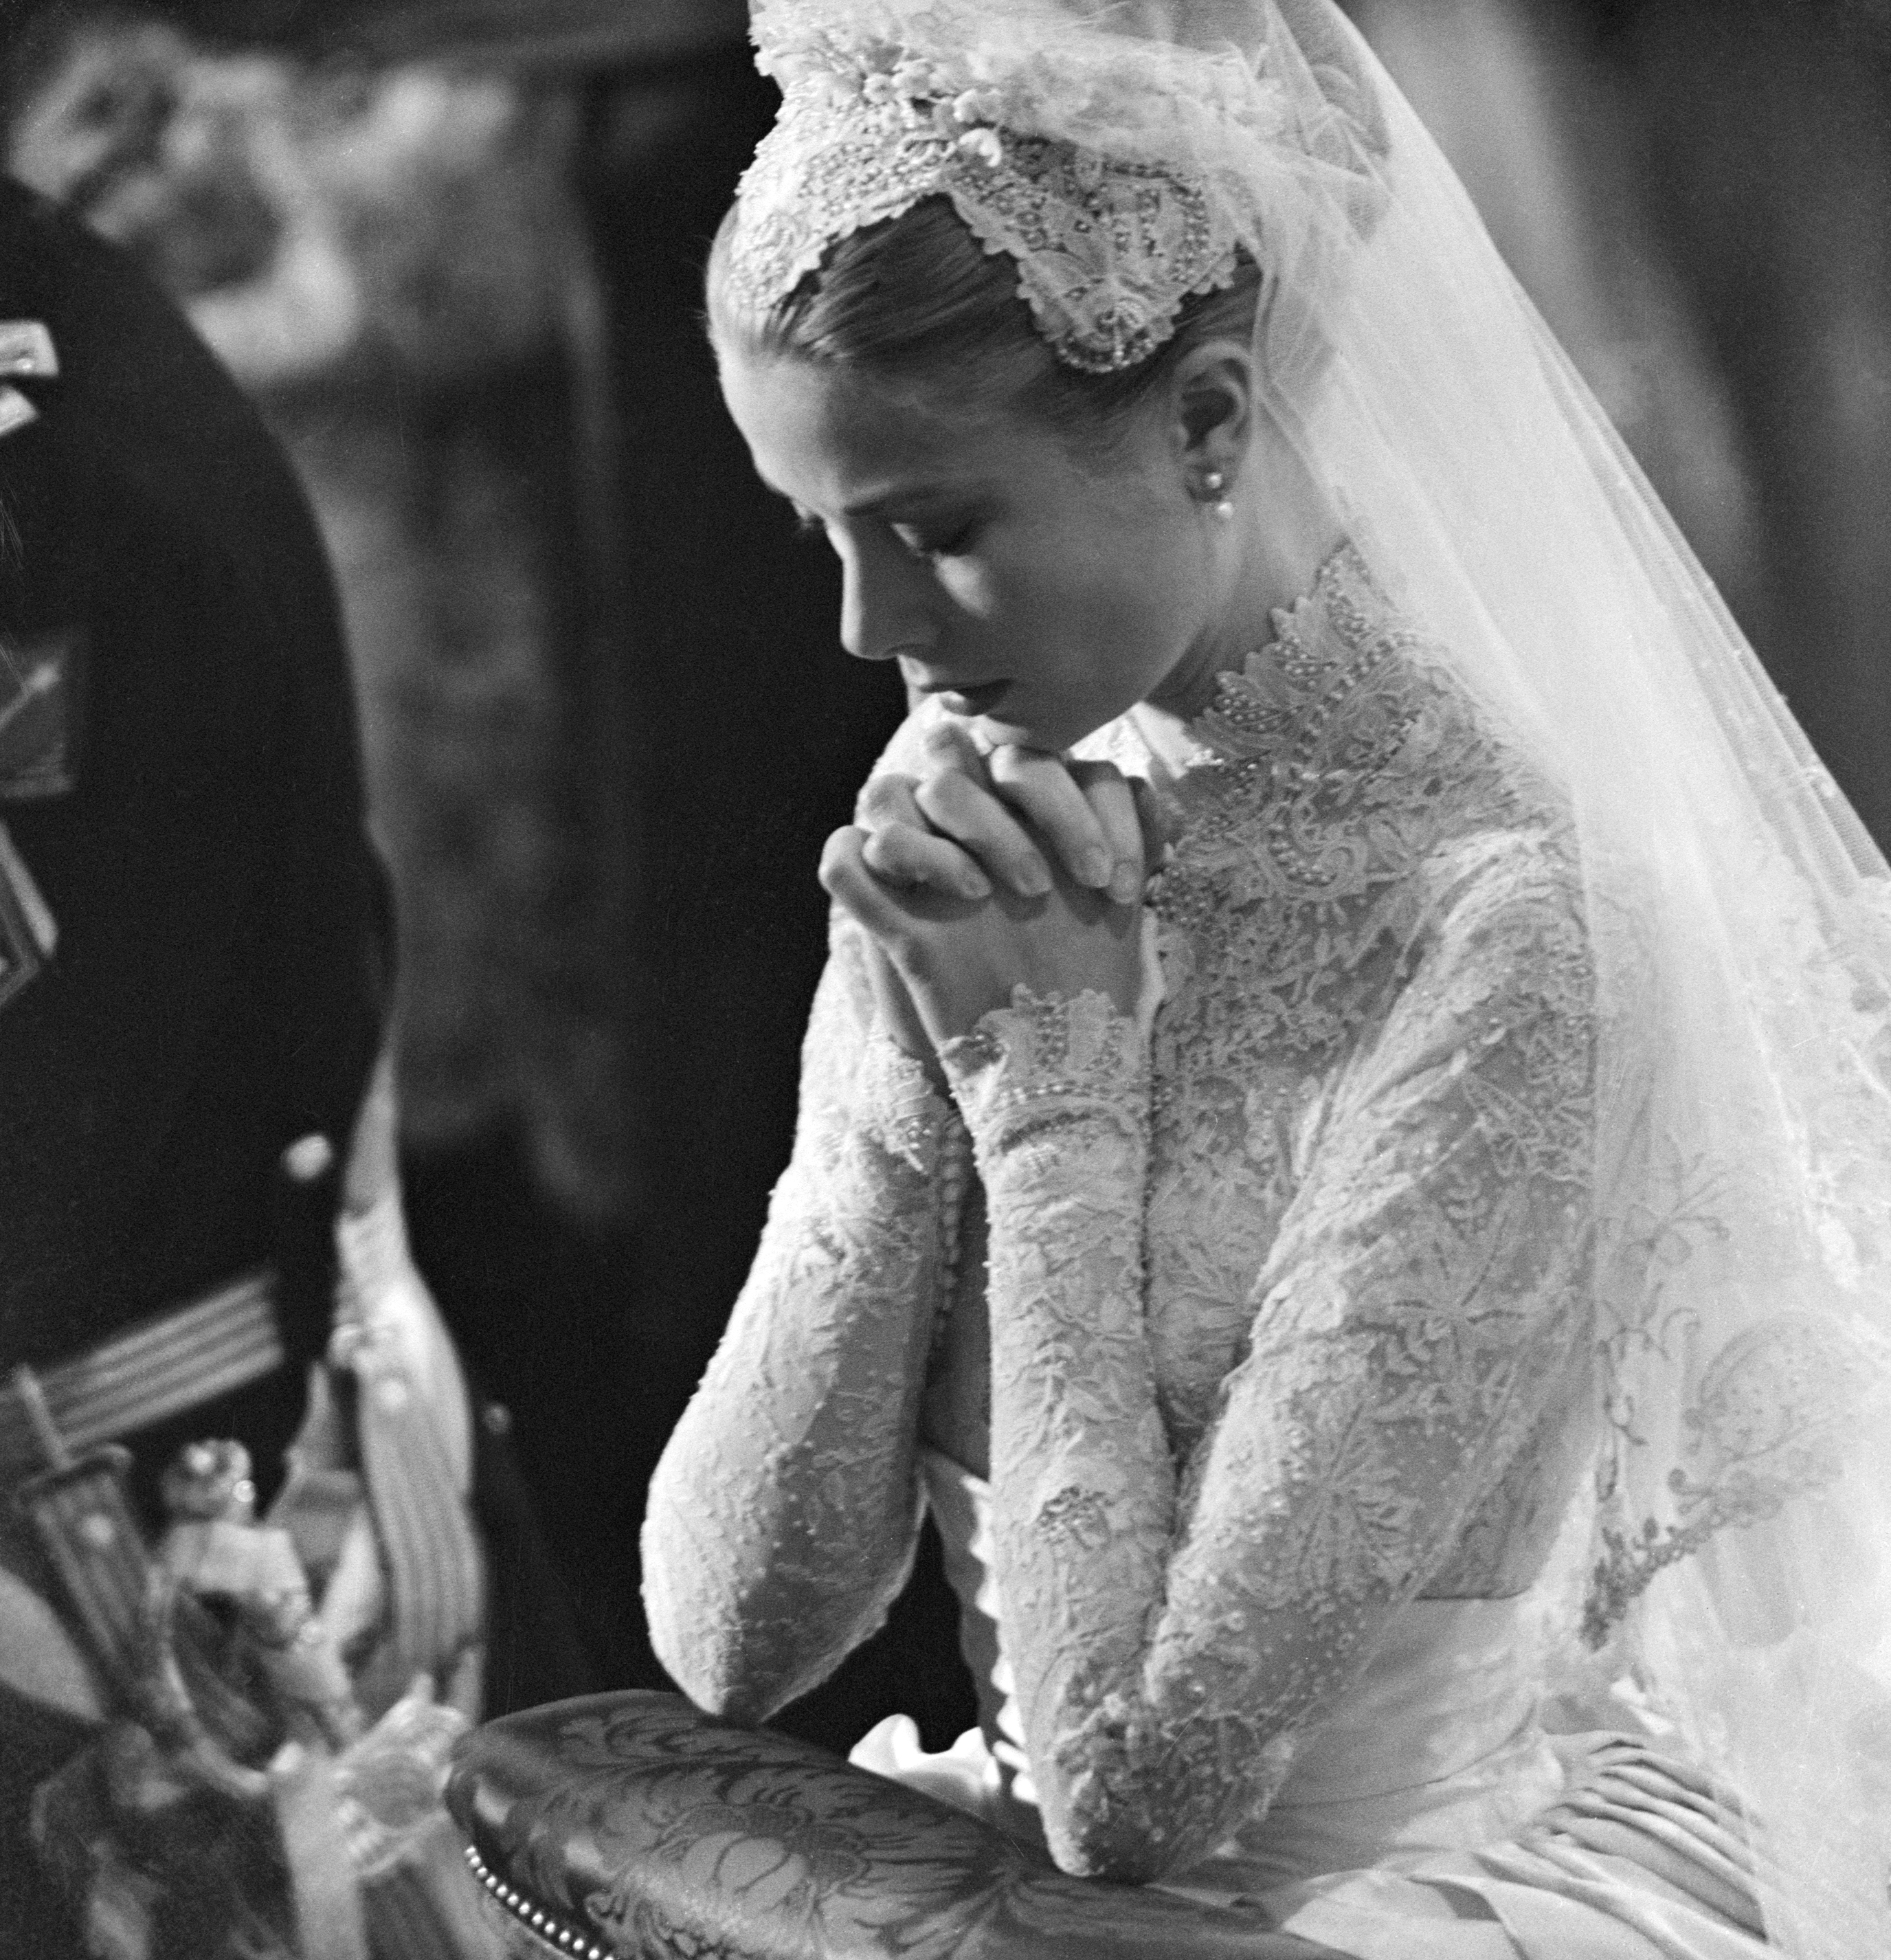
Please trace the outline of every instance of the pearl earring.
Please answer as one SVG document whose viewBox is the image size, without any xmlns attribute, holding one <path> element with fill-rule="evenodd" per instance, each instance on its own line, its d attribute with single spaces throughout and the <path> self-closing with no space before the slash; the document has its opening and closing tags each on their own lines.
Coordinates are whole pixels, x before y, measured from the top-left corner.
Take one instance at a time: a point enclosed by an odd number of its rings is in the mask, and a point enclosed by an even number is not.
<svg viewBox="0 0 1891 1960">
<path fill-rule="evenodd" d="M 1206 495 L 1216 500 L 1211 506 L 1212 514 L 1219 520 L 1225 521 L 1231 520 L 1233 514 L 1233 503 L 1223 494 L 1226 480 L 1224 473 L 1219 470 L 1210 470 L 1204 474 L 1202 482 Z"/>
</svg>

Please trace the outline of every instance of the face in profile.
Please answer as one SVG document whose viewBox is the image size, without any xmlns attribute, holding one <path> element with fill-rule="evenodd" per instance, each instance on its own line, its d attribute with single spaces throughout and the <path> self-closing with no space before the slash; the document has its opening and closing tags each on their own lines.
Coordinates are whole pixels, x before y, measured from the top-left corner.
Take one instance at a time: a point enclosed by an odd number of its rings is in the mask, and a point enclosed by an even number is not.
<svg viewBox="0 0 1891 1960">
<path fill-rule="evenodd" d="M 802 521 L 823 529 L 843 567 L 842 642 L 860 658 L 898 660 L 907 682 L 960 714 L 980 718 L 994 740 L 1060 751 L 1163 689 L 1203 632 L 1210 600 L 1201 523 L 1160 421 L 1131 426 L 1105 461 L 1080 457 L 1061 434 L 1022 415 L 955 407 L 937 394 L 893 389 L 838 368 L 794 358 L 754 357 L 725 350 L 721 363 L 724 396 L 763 480 L 791 502 Z"/>
</svg>

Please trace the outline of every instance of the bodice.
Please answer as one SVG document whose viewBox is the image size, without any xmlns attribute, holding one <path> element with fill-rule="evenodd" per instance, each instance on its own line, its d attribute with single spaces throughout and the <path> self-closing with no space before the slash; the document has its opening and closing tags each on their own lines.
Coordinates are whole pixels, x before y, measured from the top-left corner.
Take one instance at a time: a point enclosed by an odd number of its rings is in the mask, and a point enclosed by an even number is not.
<svg viewBox="0 0 1891 1960">
<path fill-rule="evenodd" d="M 1281 1240 L 1315 1159 L 1354 1115 L 1361 1085 L 1406 1076 L 1421 1085 L 1444 1030 L 1503 1012 L 1502 969 L 1519 959 L 1565 1010 L 1505 1089 L 1522 1125 L 1451 1188 L 1448 1220 L 1422 1201 L 1371 1226 L 1400 1232 L 1413 1296 L 1454 1283 L 1444 1233 L 1507 1202 L 1506 1179 L 1538 1166 L 1568 1177 L 1586 1149 L 1587 960 L 1578 918 L 1573 848 L 1562 811 L 1527 765 L 1478 711 L 1349 546 L 1340 549 L 1298 606 L 1274 615 L 1273 640 L 1222 682 L 1213 707 L 1191 724 L 1143 706 L 1082 746 L 1152 784 L 1172 840 L 1152 890 L 1146 955 L 1152 1108 L 1144 1221 L 1146 1324 L 1156 1389 L 1172 1452 L 1184 1464 L 1213 1421 L 1224 1381 L 1251 1348 L 1257 1301 L 1312 1231 L 1363 1229 L 1343 1190 Z M 1428 1590 L 1444 1596 L 1511 1595 L 1529 1585 L 1555 1532 L 1588 1440 L 1583 1357 L 1571 1355 L 1564 1386 Z M 955 1461 L 984 1469 L 989 1403 L 982 1201 L 974 1188 L 963 1219 L 961 1255 L 928 1399 L 926 1437 Z M 1447 965 L 1426 957 L 1454 931 L 1478 936 L 1470 958 Z M 1394 1170 L 1401 1143 L 1396 1122 L 1386 1131 L 1383 1166 Z"/>
</svg>

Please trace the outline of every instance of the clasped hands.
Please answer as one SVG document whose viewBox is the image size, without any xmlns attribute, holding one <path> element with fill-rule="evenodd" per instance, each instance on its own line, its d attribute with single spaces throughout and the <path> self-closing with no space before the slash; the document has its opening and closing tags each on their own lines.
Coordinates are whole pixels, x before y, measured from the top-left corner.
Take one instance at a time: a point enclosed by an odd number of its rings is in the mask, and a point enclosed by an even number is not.
<svg viewBox="0 0 1891 1960">
<path fill-rule="evenodd" d="M 1146 874 L 1160 854 L 1158 824 L 1146 788 L 1107 764 L 1072 762 L 1047 752 L 1003 746 L 985 750 L 963 722 L 942 721 L 920 732 L 909 726 L 906 765 L 882 771 L 863 791 L 853 823 L 833 833 L 822 854 L 821 883 L 866 933 L 872 981 L 883 1023 L 901 1046 L 936 1069 L 938 1048 L 971 1030 L 986 1012 L 1009 1005 L 1019 983 L 1038 994 L 1103 992 L 1125 1014 L 1133 1013 L 1141 983 L 1141 902 Z"/>
</svg>

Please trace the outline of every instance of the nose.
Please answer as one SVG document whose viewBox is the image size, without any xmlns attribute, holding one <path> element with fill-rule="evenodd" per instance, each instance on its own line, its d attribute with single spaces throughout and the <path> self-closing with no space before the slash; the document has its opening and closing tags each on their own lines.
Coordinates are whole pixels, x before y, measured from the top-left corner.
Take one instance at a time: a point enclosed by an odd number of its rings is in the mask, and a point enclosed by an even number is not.
<svg viewBox="0 0 1891 1960">
<path fill-rule="evenodd" d="M 936 637 L 918 567 L 906 552 L 870 536 L 856 534 L 837 540 L 843 570 L 841 637 L 844 650 L 857 658 L 881 662 L 930 645 Z"/>
</svg>

